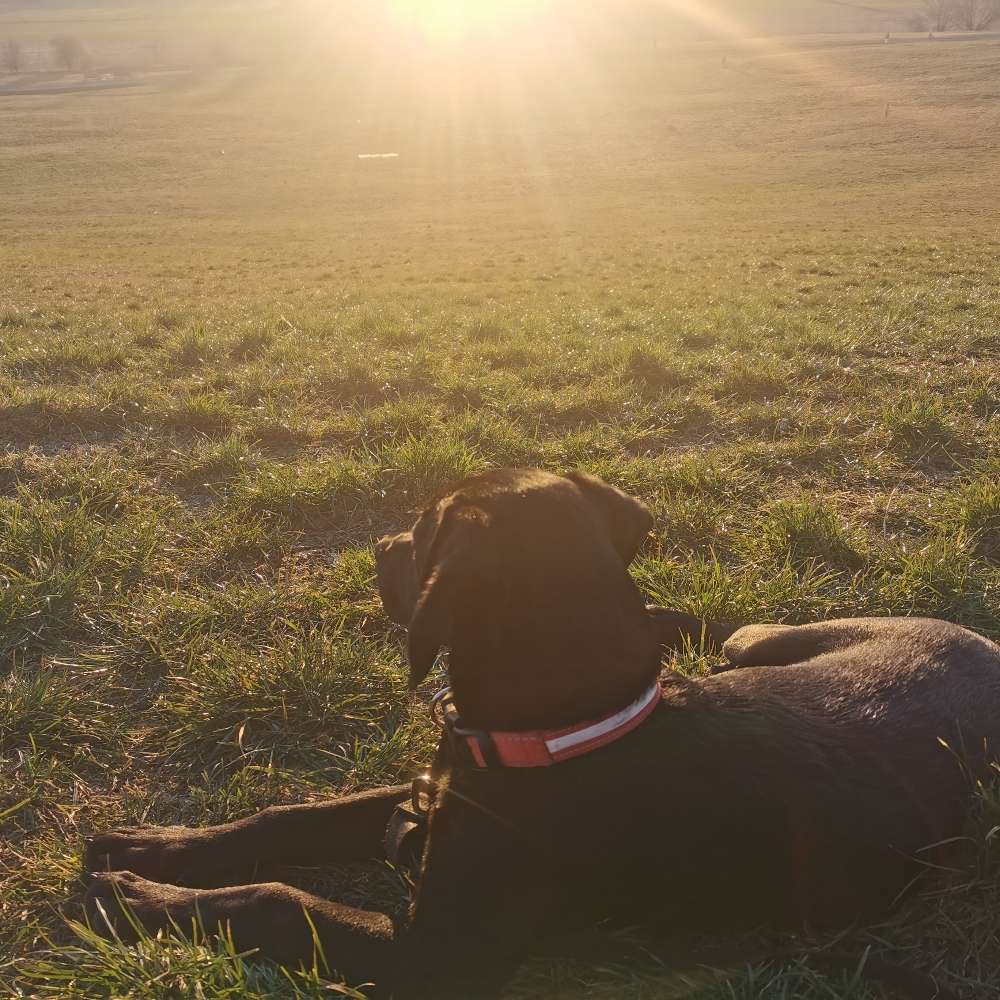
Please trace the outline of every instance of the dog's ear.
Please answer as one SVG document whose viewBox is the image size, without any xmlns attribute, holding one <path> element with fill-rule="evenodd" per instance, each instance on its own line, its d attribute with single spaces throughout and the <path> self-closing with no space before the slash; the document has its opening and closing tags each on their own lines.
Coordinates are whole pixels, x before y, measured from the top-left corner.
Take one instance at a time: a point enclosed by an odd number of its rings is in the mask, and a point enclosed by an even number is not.
<svg viewBox="0 0 1000 1000">
<path fill-rule="evenodd" d="M 409 684 L 413 690 L 427 677 L 441 648 L 450 645 L 457 621 L 462 616 L 462 604 L 486 601 L 484 573 L 477 572 L 474 553 L 477 545 L 482 548 L 482 533 L 489 523 L 489 516 L 480 508 L 451 500 L 441 503 L 435 511 L 424 516 L 414 530 L 414 557 L 416 561 L 419 595 L 408 631 Z"/>
<path fill-rule="evenodd" d="M 606 526 L 611 540 L 626 566 L 632 562 L 653 525 L 652 515 L 644 504 L 595 477 L 583 472 L 572 472 L 565 477 L 576 485 Z"/>
<path fill-rule="evenodd" d="M 412 618 L 418 594 L 415 562 L 413 532 L 409 531 L 392 536 L 384 536 L 375 544 L 376 569 L 379 593 L 387 616 L 398 625 L 407 626 Z"/>
</svg>

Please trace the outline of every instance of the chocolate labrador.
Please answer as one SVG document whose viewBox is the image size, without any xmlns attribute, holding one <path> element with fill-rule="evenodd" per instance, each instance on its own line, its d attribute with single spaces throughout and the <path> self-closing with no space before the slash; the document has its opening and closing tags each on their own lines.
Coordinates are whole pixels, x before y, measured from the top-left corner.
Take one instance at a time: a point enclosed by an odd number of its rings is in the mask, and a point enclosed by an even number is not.
<svg viewBox="0 0 1000 1000">
<path fill-rule="evenodd" d="M 842 620 L 797 627 L 758 625 L 739 629 L 724 644 L 729 669 L 711 677 L 660 676 L 661 641 L 678 642 L 701 628 L 687 616 L 647 608 L 627 569 L 652 524 L 645 506 L 590 476 L 502 470 L 473 479 L 423 512 L 412 531 L 378 543 L 379 584 L 387 612 L 407 627 L 411 686 L 421 684 L 445 649 L 450 690 L 434 703 L 443 734 L 431 777 L 415 787 L 397 786 L 325 803 L 275 808 L 220 827 L 119 830 L 93 838 L 86 852 L 95 922 L 114 922 L 123 901 L 150 930 L 197 916 L 208 929 L 227 925 L 237 946 L 292 965 L 314 959 L 314 930 L 327 961 L 353 983 L 375 983 L 381 995 L 415 996 L 455 985 L 466 997 L 496 989 L 522 958 L 555 933 L 616 918 L 687 929 L 780 922 L 841 923 L 883 910 L 910 881 L 930 846 L 962 834 L 971 804 L 970 779 L 985 778 L 1000 738 L 1000 647 L 945 621 L 905 619 Z M 420 845 L 416 895 L 405 921 L 322 899 L 280 883 L 239 885 L 239 873 L 268 862 L 308 865 L 378 856 L 387 832 L 391 848 Z M 708 638 L 725 639 L 729 630 L 711 625 Z"/>
</svg>

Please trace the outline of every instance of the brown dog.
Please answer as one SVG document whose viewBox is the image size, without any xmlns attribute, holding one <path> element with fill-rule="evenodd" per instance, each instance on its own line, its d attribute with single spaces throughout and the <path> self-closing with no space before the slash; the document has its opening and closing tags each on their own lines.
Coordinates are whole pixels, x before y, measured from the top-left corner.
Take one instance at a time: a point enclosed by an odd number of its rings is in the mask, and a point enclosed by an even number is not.
<svg viewBox="0 0 1000 1000">
<path fill-rule="evenodd" d="M 546 936 L 606 918 L 640 919 L 644 914 L 682 928 L 776 921 L 841 922 L 885 907 L 911 879 L 919 851 L 962 832 L 970 801 L 969 776 L 984 777 L 1000 735 L 1000 647 L 958 626 L 928 620 L 846 620 L 800 627 L 754 626 L 733 634 L 724 647 L 733 670 L 697 680 L 672 675 L 656 690 L 662 642 L 701 630 L 691 618 L 647 610 L 626 569 L 650 527 L 643 505 L 590 477 L 507 470 L 476 478 L 425 511 L 412 531 L 379 543 L 379 584 L 388 613 L 408 625 L 411 682 L 418 685 L 446 647 L 452 696 L 441 708 L 445 727 L 437 760 L 415 903 L 404 922 L 314 897 L 282 884 L 236 885 L 234 871 L 272 860 L 304 865 L 378 855 L 385 829 L 411 791 L 406 785 L 321 804 L 275 808 L 220 828 L 122 830 L 94 838 L 86 849 L 93 908 L 113 916 L 120 897 L 150 929 L 198 915 L 209 928 L 228 924 L 237 946 L 289 963 L 312 960 L 314 925 L 327 959 L 353 982 L 376 982 L 385 993 L 415 995 L 454 981 L 469 995 L 498 984 Z"/>
</svg>

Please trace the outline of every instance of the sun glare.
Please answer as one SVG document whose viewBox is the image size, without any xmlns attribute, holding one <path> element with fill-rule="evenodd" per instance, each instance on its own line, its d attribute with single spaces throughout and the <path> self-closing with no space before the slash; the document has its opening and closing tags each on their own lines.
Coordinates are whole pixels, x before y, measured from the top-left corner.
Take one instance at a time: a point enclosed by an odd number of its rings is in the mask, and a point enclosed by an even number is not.
<svg viewBox="0 0 1000 1000">
<path fill-rule="evenodd" d="M 394 0 L 393 6 L 398 16 L 412 24 L 432 40 L 447 42 L 460 40 L 467 35 L 484 30 L 501 29 L 517 19 L 541 11 L 550 0 Z"/>
</svg>

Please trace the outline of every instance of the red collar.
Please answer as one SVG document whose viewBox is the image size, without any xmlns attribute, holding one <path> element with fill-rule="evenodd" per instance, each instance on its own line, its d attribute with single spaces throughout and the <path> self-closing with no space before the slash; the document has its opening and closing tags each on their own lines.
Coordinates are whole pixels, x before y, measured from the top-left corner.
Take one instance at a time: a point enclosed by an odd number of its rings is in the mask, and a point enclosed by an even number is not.
<svg viewBox="0 0 1000 1000">
<path fill-rule="evenodd" d="M 463 728 L 452 698 L 451 688 L 446 688 L 433 699 L 432 712 L 441 729 L 447 729 L 455 742 L 467 748 L 475 765 L 480 768 L 498 767 L 519 768 L 545 767 L 584 755 L 617 741 L 643 723 L 660 703 L 662 692 L 658 680 L 636 700 L 624 708 L 595 720 L 560 729 L 522 732 L 483 732 Z"/>
</svg>

